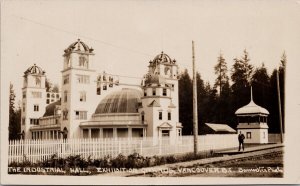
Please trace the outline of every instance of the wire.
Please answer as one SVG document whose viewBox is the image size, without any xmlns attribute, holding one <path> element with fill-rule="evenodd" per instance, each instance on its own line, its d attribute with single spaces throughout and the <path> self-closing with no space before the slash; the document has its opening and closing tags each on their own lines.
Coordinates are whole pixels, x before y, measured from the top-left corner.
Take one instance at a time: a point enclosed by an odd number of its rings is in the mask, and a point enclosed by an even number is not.
<svg viewBox="0 0 300 186">
<path fill-rule="evenodd" d="M 88 39 L 93 41 L 98 42 L 102 44 L 117 48 L 129 51 L 130 52 L 150 57 L 152 57 L 154 56 L 147 53 L 143 52 L 137 50 L 124 47 L 113 44 L 110 43 L 105 41 L 94 38 L 80 34 L 74 33 L 70 31 L 66 30 L 56 27 L 46 24 L 35 21 L 24 17 L 15 15 L 10 15 L 12 16 L 28 22 L 30 22 L 37 25 L 49 28 L 57 31 L 62 32 L 69 34 L 74 35 L 77 37 L 80 37 Z"/>
</svg>

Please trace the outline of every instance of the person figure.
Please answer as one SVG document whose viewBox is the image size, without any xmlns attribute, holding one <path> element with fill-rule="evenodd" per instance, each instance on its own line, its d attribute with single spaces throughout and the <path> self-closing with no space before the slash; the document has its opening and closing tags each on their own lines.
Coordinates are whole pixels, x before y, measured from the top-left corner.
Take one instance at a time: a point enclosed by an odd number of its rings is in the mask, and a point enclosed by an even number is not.
<svg viewBox="0 0 300 186">
<path fill-rule="evenodd" d="M 242 150 L 241 149 L 241 145 L 244 152 L 244 141 L 245 137 L 244 134 L 241 133 L 241 130 L 238 136 L 239 144 L 239 150 L 238 151 Z"/>
</svg>

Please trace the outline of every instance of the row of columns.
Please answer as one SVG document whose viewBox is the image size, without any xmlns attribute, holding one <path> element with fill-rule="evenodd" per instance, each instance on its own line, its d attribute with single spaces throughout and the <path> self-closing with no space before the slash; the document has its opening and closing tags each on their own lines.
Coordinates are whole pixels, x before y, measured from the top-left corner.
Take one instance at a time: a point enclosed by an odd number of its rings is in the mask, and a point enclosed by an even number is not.
<svg viewBox="0 0 300 186">
<path fill-rule="evenodd" d="M 59 130 L 46 130 L 44 131 L 33 131 L 31 132 L 32 136 L 32 139 L 58 139 L 62 138 L 62 135 Z"/>
<path fill-rule="evenodd" d="M 105 128 L 84 128 L 88 130 L 88 138 L 92 138 L 92 129 L 98 129 L 99 131 L 98 138 L 104 138 L 103 131 L 103 129 L 107 129 Z M 107 128 L 108 129 L 113 129 L 113 138 L 118 138 L 117 130 L 118 128 Z M 132 138 L 132 128 L 127 128 L 128 130 L 128 138 Z M 143 129 L 142 133 L 143 131 L 143 137 L 146 137 L 146 128 L 141 128 Z M 81 129 L 81 136 L 83 139 L 84 135 L 84 129 Z M 120 129 L 121 129 L 123 128 L 119 128 Z"/>
</svg>

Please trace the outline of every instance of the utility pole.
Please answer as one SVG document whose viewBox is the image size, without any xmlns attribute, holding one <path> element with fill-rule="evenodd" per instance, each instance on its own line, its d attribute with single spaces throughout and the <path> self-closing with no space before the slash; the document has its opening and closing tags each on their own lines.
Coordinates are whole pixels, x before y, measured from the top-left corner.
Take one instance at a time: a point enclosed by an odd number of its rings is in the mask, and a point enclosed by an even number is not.
<svg viewBox="0 0 300 186">
<path fill-rule="evenodd" d="M 283 143 L 283 134 L 282 119 L 281 104 L 280 91 L 279 76 L 279 69 L 278 69 L 276 74 L 277 76 L 277 87 L 278 99 L 279 115 L 280 127 L 281 139 L 281 143 Z"/>
<path fill-rule="evenodd" d="M 194 155 L 196 156 L 198 152 L 198 119 L 197 102 L 197 82 L 196 75 L 195 58 L 194 45 L 194 41 L 192 41 L 192 51 L 193 69 L 193 125 L 194 143 Z"/>
</svg>

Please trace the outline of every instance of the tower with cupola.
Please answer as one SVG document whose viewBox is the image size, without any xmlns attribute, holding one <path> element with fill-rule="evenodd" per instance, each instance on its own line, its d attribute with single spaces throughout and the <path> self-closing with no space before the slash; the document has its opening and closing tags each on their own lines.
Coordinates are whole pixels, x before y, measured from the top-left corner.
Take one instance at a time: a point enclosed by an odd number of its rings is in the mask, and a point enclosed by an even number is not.
<svg viewBox="0 0 300 186">
<path fill-rule="evenodd" d="M 39 125 L 39 118 L 42 117 L 45 111 L 46 103 L 46 90 L 45 83 L 46 79 L 45 72 L 39 67 L 35 64 L 34 65 L 28 68 L 24 73 L 23 79 L 24 77 L 22 92 L 22 98 L 21 121 L 21 135 L 23 139 L 30 139 L 32 138 L 30 130 L 30 127 L 35 125 Z"/>
<path fill-rule="evenodd" d="M 96 82 L 97 76 L 96 72 L 93 67 L 93 61 L 94 53 L 92 48 L 89 47 L 79 39 L 73 43 L 66 49 L 64 51 L 63 58 L 64 56 L 63 68 L 62 72 L 61 105 L 62 114 L 61 115 L 61 130 L 64 138 L 80 138 L 81 134 L 79 124 L 89 119 L 97 106 L 95 102 L 97 98 L 96 89 Z"/>
<path fill-rule="evenodd" d="M 180 122 L 179 124 L 179 117 L 178 84 L 178 66 L 176 60 L 172 60 L 168 55 L 161 51 L 161 54 L 157 55 L 153 60 L 149 62 L 148 71 L 142 83 L 143 94 L 142 99 L 142 106 L 140 109 L 142 120 L 146 120 L 148 125 L 147 130 L 147 136 L 151 136 L 155 139 L 161 138 L 165 136 L 169 136 L 171 141 L 177 137 L 181 135 L 181 131 L 182 127 Z"/>
</svg>

